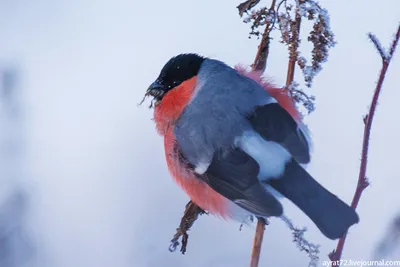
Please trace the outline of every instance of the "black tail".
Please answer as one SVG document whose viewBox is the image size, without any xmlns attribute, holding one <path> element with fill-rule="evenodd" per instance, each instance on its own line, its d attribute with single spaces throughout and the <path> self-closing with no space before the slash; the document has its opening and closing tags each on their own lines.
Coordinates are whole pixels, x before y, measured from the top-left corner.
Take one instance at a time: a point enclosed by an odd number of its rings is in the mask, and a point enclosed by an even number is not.
<svg viewBox="0 0 400 267">
<path fill-rule="evenodd" d="M 342 237 L 347 231 L 350 226 L 359 222 L 358 216 L 354 209 L 350 207 L 337 197 L 324 188 L 315 180 L 296 162 L 292 161 L 286 165 L 285 173 L 281 178 L 272 180 L 268 182 L 273 188 L 290 200 L 304 212 L 316 225 L 325 236 L 331 239 L 336 239 Z"/>
</svg>

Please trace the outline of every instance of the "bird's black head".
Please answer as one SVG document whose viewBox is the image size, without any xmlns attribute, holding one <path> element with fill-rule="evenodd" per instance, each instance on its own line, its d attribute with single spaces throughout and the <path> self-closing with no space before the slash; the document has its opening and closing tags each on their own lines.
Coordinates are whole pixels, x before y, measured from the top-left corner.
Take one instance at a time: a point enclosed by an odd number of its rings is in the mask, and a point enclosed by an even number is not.
<svg viewBox="0 0 400 267">
<path fill-rule="evenodd" d="M 170 59 L 164 66 L 155 82 L 153 82 L 147 90 L 146 95 L 150 95 L 153 96 L 157 104 L 161 101 L 163 96 L 170 90 L 176 87 L 185 81 L 197 75 L 200 69 L 201 65 L 205 58 L 199 55 L 195 54 L 180 54 Z"/>
</svg>

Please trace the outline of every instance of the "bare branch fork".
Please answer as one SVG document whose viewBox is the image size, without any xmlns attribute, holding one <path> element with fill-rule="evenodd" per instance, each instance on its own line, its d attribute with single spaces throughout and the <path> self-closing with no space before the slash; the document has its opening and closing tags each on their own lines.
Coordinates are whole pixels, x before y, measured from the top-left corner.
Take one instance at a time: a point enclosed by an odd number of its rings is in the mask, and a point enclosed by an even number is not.
<svg viewBox="0 0 400 267">
<path fill-rule="evenodd" d="M 363 118 L 364 124 L 364 133 L 362 149 L 362 156 L 360 168 L 358 181 L 354 196 L 351 205 L 352 208 L 356 209 L 360 200 L 362 194 L 365 188 L 369 187 L 369 182 L 366 176 L 367 165 L 368 161 L 368 155 L 370 136 L 371 129 L 374 116 L 377 104 L 382 88 L 386 73 L 400 38 L 400 23 L 397 30 L 397 31 L 390 47 L 388 53 L 386 53 L 376 36 L 371 33 L 367 34 L 369 38 L 375 46 L 382 59 L 382 66 L 379 77 L 369 110 L 368 114 Z M 342 254 L 347 235 L 347 232 L 338 242 L 336 249 L 329 254 L 330 261 L 338 263 L 340 261 Z"/>
</svg>

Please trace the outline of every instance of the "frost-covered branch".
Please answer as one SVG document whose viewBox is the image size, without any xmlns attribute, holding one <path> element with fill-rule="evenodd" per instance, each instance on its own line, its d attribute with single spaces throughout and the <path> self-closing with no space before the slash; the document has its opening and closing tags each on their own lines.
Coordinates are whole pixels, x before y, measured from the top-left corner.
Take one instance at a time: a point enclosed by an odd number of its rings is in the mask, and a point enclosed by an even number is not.
<svg viewBox="0 0 400 267">
<path fill-rule="evenodd" d="M 380 44 L 378 40 L 373 34 L 369 33 L 368 36 L 375 46 L 382 59 L 382 66 L 379 77 L 368 113 L 364 118 L 364 133 L 362 149 L 362 156 L 359 175 L 358 181 L 354 196 L 352 202 L 351 207 L 355 209 L 357 208 L 359 202 L 364 189 L 368 187 L 369 182 L 366 176 L 367 165 L 368 161 L 368 151 L 369 147 L 370 135 L 373 120 L 376 109 L 377 104 L 384 80 L 385 76 L 394 53 L 400 38 L 400 23 L 392 43 L 389 50 L 389 54 L 384 53 L 384 50 Z M 331 261 L 340 261 L 345 242 L 347 234 L 345 234 L 338 242 L 336 249 L 329 254 Z"/>
<path fill-rule="evenodd" d="M 308 255 L 310 259 L 309 266 L 310 267 L 316 267 L 318 266 L 319 258 L 319 252 L 320 245 L 317 245 L 310 242 L 306 239 L 305 240 L 304 233 L 308 230 L 305 228 L 300 229 L 296 227 L 295 227 L 291 220 L 287 217 L 282 215 L 282 219 L 288 226 L 291 229 L 293 237 L 293 241 L 301 251 L 305 251 Z"/>
<path fill-rule="evenodd" d="M 330 19 L 327 10 L 323 8 L 314 0 L 281 0 L 277 2 L 273 0 L 270 8 L 264 7 L 255 7 L 260 1 L 247 1 L 238 6 L 240 16 L 247 14 L 243 21 L 250 24 L 250 36 L 262 37 L 262 41 L 259 47 L 254 67 L 258 70 L 264 71 L 266 66 L 266 61 L 269 51 L 269 43 L 271 39 L 271 32 L 278 28 L 282 36 L 280 42 L 288 47 L 289 58 L 286 82 L 286 88 L 291 87 L 297 65 L 302 72 L 306 86 L 311 88 L 313 80 L 322 69 L 322 64 L 327 61 L 330 49 L 336 44 L 333 33 L 330 27 Z M 313 23 L 312 30 L 308 33 L 307 40 L 313 44 L 309 60 L 299 52 L 301 41 L 300 29 L 303 22 L 310 21 Z M 314 110 L 314 97 L 301 93 L 295 91 L 295 95 L 298 96 L 295 100 L 295 104 L 307 105 L 306 109 L 310 112 Z M 264 32 L 262 35 L 259 27 L 264 27 Z"/>
<path fill-rule="evenodd" d="M 306 1 L 299 5 L 299 11 L 302 17 L 306 17 L 310 20 L 313 20 L 313 29 L 308 36 L 308 40 L 313 44 L 313 48 L 311 54 L 311 65 L 307 65 L 307 60 L 299 55 L 297 63 L 302 70 L 305 81 L 307 86 L 311 87 L 314 77 L 322 70 L 322 63 L 326 62 L 328 58 L 328 53 L 330 48 L 334 47 L 336 43 L 333 32 L 330 27 L 330 19 L 327 10 L 320 7 L 316 2 L 312 1 Z"/>
<path fill-rule="evenodd" d="M 375 47 L 380 55 L 382 59 L 383 60 L 387 60 L 389 56 L 386 52 L 385 50 L 376 36 L 371 33 L 368 33 L 368 36 L 369 38 L 375 46 Z"/>
<path fill-rule="evenodd" d="M 267 25 L 264 32 L 263 37 L 268 33 L 275 29 L 279 29 L 281 33 L 281 43 L 285 44 L 288 48 L 289 56 L 291 60 L 288 67 L 287 88 L 290 84 L 289 81 L 293 78 L 296 62 L 302 71 L 304 78 L 307 87 L 311 87 L 314 77 L 322 70 L 322 64 L 327 61 L 330 49 L 336 44 L 333 33 L 330 27 L 330 20 L 327 10 L 323 8 L 314 0 L 282 0 L 276 5 L 274 0 L 270 8 L 262 7 L 255 10 L 254 8 L 260 1 L 247 1 L 238 6 L 240 17 L 245 13 L 249 15 L 244 18 L 244 22 L 251 24 L 250 36 L 256 36 L 258 39 L 261 35 L 259 27 Z M 308 34 L 307 40 L 313 44 L 313 48 L 311 52 L 310 64 L 304 56 L 301 56 L 298 50 L 301 42 L 300 33 L 300 26 L 303 18 L 313 23 L 312 29 Z"/>
<path fill-rule="evenodd" d="M 291 25 L 289 27 L 290 32 L 285 32 L 285 36 L 289 36 L 288 37 L 284 39 L 288 41 L 286 44 L 288 46 L 289 52 L 289 59 L 287 75 L 286 83 L 286 87 L 289 87 L 292 83 L 294 79 L 295 67 L 296 62 L 298 57 L 298 50 L 300 43 L 300 35 L 301 21 L 301 17 L 299 11 L 299 7 L 296 7 L 296 12 L 294 21 L 291 21 L 287 24 Z M 280 22 L 282 22 L 282 18 L 281 16 Z"/>
<path fill-rule="evenodd" d="M 271 6 L 268 11 L 262 11 L 267 15 L 265 28 L 254 62 L 252 66 L 252 69 L 257 71 L 261 71 L 261 72 L 265 71 L 266 65 L 267 60 L 269 52 L 269 47 L 270 41 L 271 39 L 270 34 L 274 26 L 276 19 L 275 10 L 276 0 L 273 0 Z M 253 24 L 252 28 L 255 25 Z"/>
<path fill-rule="evenodd" d="M 308 114 L 314 111 L 315 110 L 315 106 L 314 101 L 315 103 L 315 97 L 312 95 L 308 96 L 303 90 L 299 88 L 299 84 L 293 81 L 292 82 L 287 88 L 294 102 L 303 106 Z"/>
</svg>

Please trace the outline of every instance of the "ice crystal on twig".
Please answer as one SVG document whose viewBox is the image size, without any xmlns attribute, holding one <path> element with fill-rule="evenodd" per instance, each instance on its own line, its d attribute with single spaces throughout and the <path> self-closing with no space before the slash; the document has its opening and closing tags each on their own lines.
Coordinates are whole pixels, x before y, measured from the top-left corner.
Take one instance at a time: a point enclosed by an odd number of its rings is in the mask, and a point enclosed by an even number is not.
<svg viewBox="0 0 400 267">
<path fill-rule="evenodd" d="M 336 43 L 333 32 L 330 27 L 330 19 L 327 10 L 323 8 L 314 0 L 282 0 L 275 6 L 275 0 L 270 8 L 263 7 L 256 10 L 252 9 L 260 1 L 247 1 L 241 4 L 243 9 L 239 9 L 239 13 L 242 17 L 244 10 L 249 14 L 244 20 L 245 23 L 250 23 L 251 27 L 250 36 L 255 36 L 260 37 L 262 31 L 258 28 L 267 24 L 269 28 L 265 33 L 269 34 L 274 28 L 279 28 L 281 34 L 281 38 L 280 42 L 288 46 L 289 53 L 289 57 L 293 60 L 297 61 L 298 65 L 302 71 L 305 83 L 307 87 L 311 87 L 315 76 L 322 70 L 322 64 L 327 61 L 329 53 L 329 49 L 333 47 Z M 313 44 L 309 65 L 305 57 L 300 57 L 298 50 L 301 42 L 299 29 L 300 29 L 301 17 L 313 22 L 312 30 L 308 34 L 307 40 Z M 278 27 L 274 26 L 276 22 Z"/>
<path fill-rule="evenodd" d="M 287 88 L 292 98 L 296 104 L 298 107 L 298 105 L 302 105 L 306 110 L 308 114 L 314 111 L 315 109 L 315 97 L 311 95 L 312 96 L 308 96 L 303 90 L 299 88 L 299 84 L 295 82 L 292 82 L 290 86 Z"/>
<path fill-rule="evenodd" d="M 293 241 L 299 249 L 301 251 L 305 251 L 308 255 L 310 259 L 309 266 L 312 267 L 317 267 L 318 265 L 319 260 L 319 256 L 320 250 L 319 252 L 320 245 L 317 245 L 310 242 L 304 237 L 304 233 L 308 230 L 304 227 L 302 229 L 295 227 L 291 220 L 287 217 L 282 215 L 281 219 L 285 222 L 292 232 L 293 240 Z"/>
</svg>

